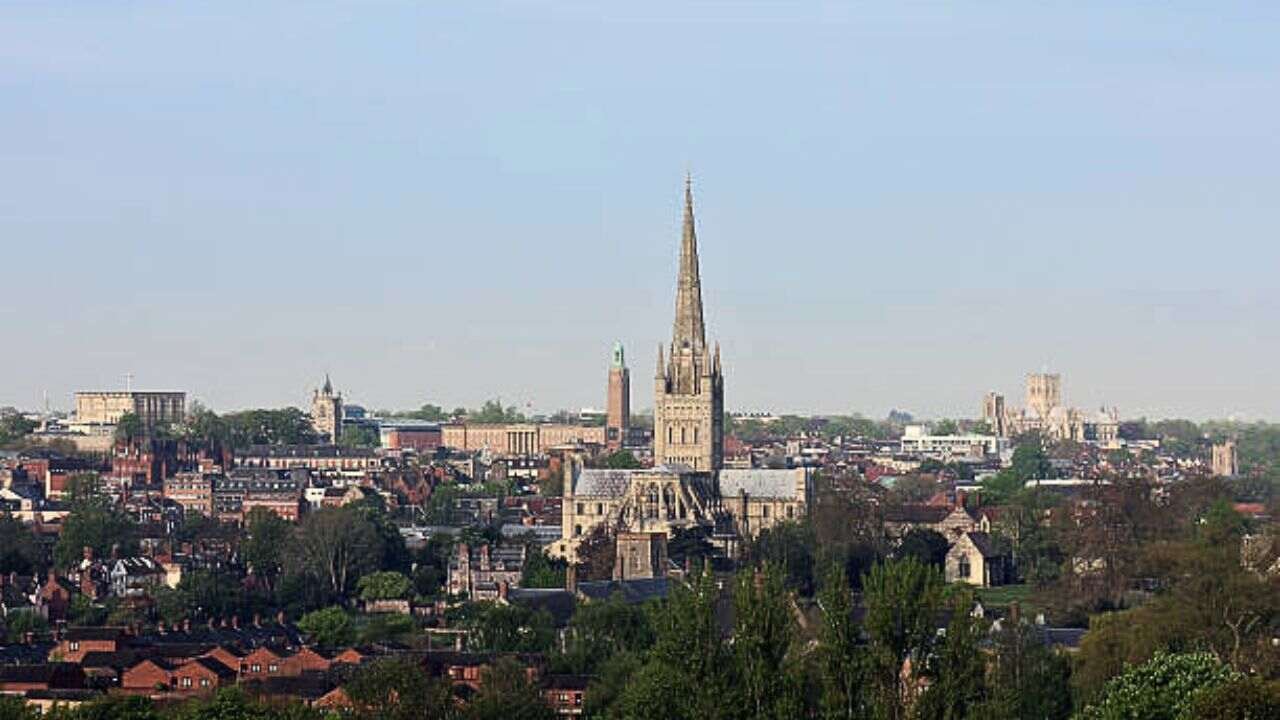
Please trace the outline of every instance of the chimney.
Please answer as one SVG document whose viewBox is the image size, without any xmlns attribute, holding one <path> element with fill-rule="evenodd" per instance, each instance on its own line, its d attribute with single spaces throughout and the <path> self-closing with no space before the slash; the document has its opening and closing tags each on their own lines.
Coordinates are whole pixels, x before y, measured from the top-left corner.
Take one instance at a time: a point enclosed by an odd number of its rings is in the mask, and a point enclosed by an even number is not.
<svg viewBox="0 0 1280 720">
<path fill-rule="evenodd" d="M 277 623 L 282 626 L 286 624 L 286 616 L 283 610 L 277 613 L 276 619 Z"/>
<path fill-rule="evenodd" d="M 498 596 L 500 600 L 505 601 L 507 600 L 509 588 L 509 585 L 507 581 L 503 580 L 498 583 Z"/>
<path fill-rule="evenodd" d="M 565 589 L 570 593 L 576 595 L 577 591 L 577 565 L 574 563 L 570 563 L 566 569 L 565 582 Z"/>
<path fill-rule="evenodd" d="M 259 613 L 255 613 L 253 617 L 253 626 L 256 628 L 261 628 L 261 616 Z"/>
<path fill-rule="evenodd" d="M 183 621 L 183 632 L 187 633 L 191 633 L 191 623 L 189 617 Z"/>
<path fill-rule="evenodd" d="M 157 623 L 157 633 L 161 635 L 166 634 L 166 626 L 164 620 L 159 620 Z"/>
<path fill-rule="evenodd" d="M 210 631 L 214 630 L 215 626 L 215 622 L 214 617 L 210 616 L 207 621 L 207 627 Z"/>
</svg>

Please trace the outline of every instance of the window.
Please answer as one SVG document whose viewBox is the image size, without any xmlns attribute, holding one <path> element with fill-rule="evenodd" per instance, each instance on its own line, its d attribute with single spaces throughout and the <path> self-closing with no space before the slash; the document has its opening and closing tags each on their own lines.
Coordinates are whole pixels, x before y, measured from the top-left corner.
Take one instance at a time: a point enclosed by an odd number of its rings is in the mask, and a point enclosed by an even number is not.
<svg viewBox="0 0 1280 720">
<path fill-rule="evenodd" d="M 684 444 L 687 442 L 686 435 L 686 428 L 681 427 L 681 443 Z"/>
<path fill-rule="evenodd" d="M 958 576 L 962 578 L 969 578 L 971 570 L 969 560 L 967 556 L 961 556 L 958 566 Z"/>
<path fill-rule="evenodd" d="M 574 528 L 574 535 L 577 536 L 581 536 L 582 532 L 582 526 L 580 525 L 575 525 Z"/>
<path fill-rule="evenodd" d="M 762 507 L 762 517 L 766 519 L 770 517 L 770 508 L 767 504 Z"/>
<path fill-rule="evenodd" d="M 257 663 L 251 664 L 251 672 L 256 673 L 260 673 L 262 669 L 261 664 Z"/>
<path fill-rule="evenodd" d="M 200 683 L 200 687 L 206 688 L 210 686 L 210 682 L 208 678 L 201 678 Z"/>
<path fill-rule="evenodd" d="M 699 429 L 695 426 L 693 429 L 693 442 L 696 444 L 699 440 Z"/>
<path fill-rule="evenodd" d="M 578 503 L 577 506 L 577 512 L 578 514 L 582 514 L 585 512 L 583 503 Z"/>
<path fill-rule="evenodd" d="M 599 515 L 604 515 L 603 504 L 598 503 L 596 506 L 596 514 Z"/>
<path fill-rule="evenodd" d="M 268 673 L 276 673 L 280 670 L 278 664 L 272 663 L 268 665 Z"/>
<path fill-rule="evenodd" d="M 671 425 L 668 428 L 668 441 L 667 439 L 668 444 L 674 444 L 674 429 Z"/>
<path fill-rule="evenodd" d="M 794 507 L 789 504 L 786 508 L 786 515 L 788 519 L 792 519 L 794 516 Z"/>
<path fill-rule="evenodd" d="M 80 645 L 79 641 L 69 641 L 69 647 L 71 651 L 77 651 L 80 649 Z"/>
<path fill-rule="evenodd" d="M 186 688 L 192 687 L 192 677 L 180 677 L 180 686 Z"/>
</svg>

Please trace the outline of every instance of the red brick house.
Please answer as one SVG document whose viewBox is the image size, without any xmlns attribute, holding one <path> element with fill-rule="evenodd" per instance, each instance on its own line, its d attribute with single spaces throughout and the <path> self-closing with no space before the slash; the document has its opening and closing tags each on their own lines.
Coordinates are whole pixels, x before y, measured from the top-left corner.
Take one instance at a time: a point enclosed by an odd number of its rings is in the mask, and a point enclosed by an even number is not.
<svg viewBox="0 0 1280 720">
<path fill-rule="evenodd" d="M 114 653 L 121 649 L 128 637 L 127 629 L 120 627 L 73 627 L 67 629 L 58 644 L 50 653 L 50 660 L 59 660 L 78 664 L 88 652 Z"/>
<path fill-rule="evenodd" d="M 121 677 L 121 689 L 134 692 L 147 692 L 208 693 L 220 687 L 236 684 L 236 672 L 217 660 L 206 656 L 174 664 L 161 659 L 146 659 L 127 669 Z"/>
</svg>

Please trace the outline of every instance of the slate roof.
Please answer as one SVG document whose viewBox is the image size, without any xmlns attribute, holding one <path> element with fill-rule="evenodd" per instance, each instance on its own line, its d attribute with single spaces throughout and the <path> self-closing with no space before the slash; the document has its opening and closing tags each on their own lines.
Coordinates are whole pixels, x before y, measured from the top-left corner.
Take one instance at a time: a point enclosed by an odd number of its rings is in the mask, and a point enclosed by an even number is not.
<svg viewBox="0 0 1280 720">
<path fill-rule="evenodd" d="M 606 469 L 584 469 L 579 474 L 575 481 L 573 492 L 576 497 L 620 498 L 624 496 L 633 478 L 638 471 L 634 470 Z"/>
<path fill-rule="evenodd" d="M 1004 554 L 997 549 L 993 540 L 988 533 L 977 531 L 972 531 L 965 534 L 971 541 L 984 558 L 997 557 Z"/>
<path fill-rule="evenodd" d="M 940 522 L 950 514 L 952 509 L 948 507 L 942 507 L 914 504 L 904 504 L 897 506 L 886 506 L 884 514 L 885 520 L 893 522 L 929 524 L 934 524 Z"/>
<path fill-rule="evenodd" d="M 750 497 L 795 499 L 797 484 L 807 471 L 801 467 L 797 469 L 726 469 L 719 471 L 721 497 L 728 498 L 738 496 L 743 493 Z"/>
<path fill-rule="evenodd" d="M 576 604 L 576 599 L 574 594 L 565 589 L 555 588 L 515 588 L 508 591 L 508 602 L 530 608 L 534 610 L 546 610 L 551 616 L 556 627 L 566 627 L 573 614 Z"/>
<path fill-rule="evenodd" d="M 666 598 L 671 584 L 667 578 L 646 578 L 618 581 L 612 580 L 584 582 L 578 583 L 577 589 L 580 594 L 592 600 L 607 600 L 616 593 L 621 595 L 622 599 L 629 604 L 638 604 L 653 599 Z"/>
</svg>

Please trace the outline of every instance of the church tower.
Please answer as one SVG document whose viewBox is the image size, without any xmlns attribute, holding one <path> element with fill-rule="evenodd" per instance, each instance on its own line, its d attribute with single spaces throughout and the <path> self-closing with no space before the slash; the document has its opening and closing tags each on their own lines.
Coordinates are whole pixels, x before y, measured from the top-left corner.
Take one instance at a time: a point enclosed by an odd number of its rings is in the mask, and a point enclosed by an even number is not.
<svg viewBox="0 0 1280 720">
<path fill-rule="evenodd" d="M 630 430 L 630 397 L 629 370 L 626 365 L 622 343 L 615 343 L 608 378 L 607 399 L 606 444 L 611 449 L 618 450 L 627 443 Z"/>
<path fill-rule="evenodd" d="M 672 341 L 664 357 L 663 348 L 659 346 L 655 384 L 654 459 L 658 464 L 683 464 L 701 472 L 715 472 L 721 468 L 723 456 L 723 379 L 718 345 L 710 353 L 706 343 L 691 185 L 691 180 L 687 178 Z"/>
<path fill-rule="evenodd" d="M 342 396 L 334 391 L 327 373 L 323 387 L 314 391 L 313 395 L 311 419 L 314 428 L 325 442 L 337 443 L 341 434 L 343 411 L 343 403 Z"/>
</svg>

